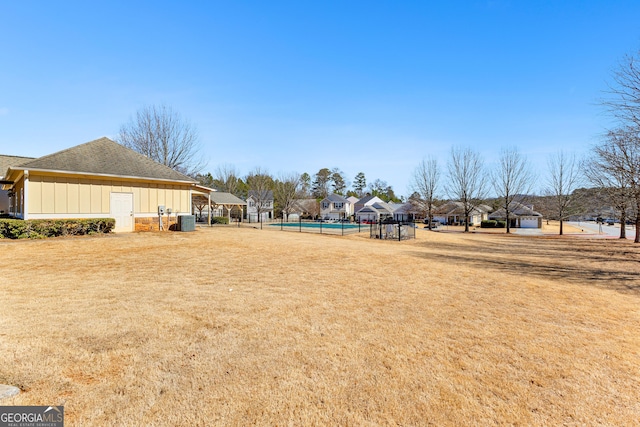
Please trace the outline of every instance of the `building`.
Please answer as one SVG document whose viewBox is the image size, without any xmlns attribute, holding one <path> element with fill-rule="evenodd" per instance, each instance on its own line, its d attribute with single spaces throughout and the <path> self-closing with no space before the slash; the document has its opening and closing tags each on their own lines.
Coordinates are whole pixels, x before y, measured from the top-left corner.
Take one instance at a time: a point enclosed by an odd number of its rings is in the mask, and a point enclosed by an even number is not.
<svg viewBox="0 0 640 427">
<path fill-rule="evenodd" d="M 24 219 L 103 218 L 116 218 L 115 231 L 129 231 L 159 228 L 160 224 L 159 208 L 164 209 L 164 222 L 181 214 L 192 214 L 192 193 L 197 184 L 195 180 L 117 143 L 107 138 L 101 138 L 71 148 L 38 158 L 13 163 L 7 167 L 2 183 L 2 188 L 9 196 L 10 216 Z"/>
<path fill-rule="evenodd" d="M 273 192 L 269 190 L 258 191 L 254 190 L 249 190 L 247 198 L 247 218 L 249 222 L 268 222 L 274 218 L 274 199 Z"/>
</svg>

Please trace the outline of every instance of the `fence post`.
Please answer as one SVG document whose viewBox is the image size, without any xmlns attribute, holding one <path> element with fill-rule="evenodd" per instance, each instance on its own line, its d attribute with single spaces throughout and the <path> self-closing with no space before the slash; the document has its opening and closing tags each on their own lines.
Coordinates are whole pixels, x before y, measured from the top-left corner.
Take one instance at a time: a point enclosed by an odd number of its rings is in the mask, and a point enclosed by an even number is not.
<svg viewBox="0 0 640 427">
<path fill-rule="evenodd" d="M 302 232 L 301 227 L 301 223 L 302 221 L 301 216 L 302 216 L 300 213 L 299 218 L 299 232 Z"/>
<path fill-rule="evenodd" d="M 398 224 L 398 238 L 400 242 L 401 240 L 401 226 L 402 226 L 400 222 Z"/>
<path fill-rule="evenodd" d="M 344 236 L 344 221 L 341 221 L 342 227 L 341 225 L 342 232 L 342 236 Z"/>
<path fill-rule="evenodd" d="M 322 227 L 323 221 L 324 220 L 320 219 L 320 234 L 322 234 Z"/>
<path fill-rule="evenodd" d="M 281 219 L 281 231 L 283 231 L 284 213 L 283 212 Z"/>
</svg>

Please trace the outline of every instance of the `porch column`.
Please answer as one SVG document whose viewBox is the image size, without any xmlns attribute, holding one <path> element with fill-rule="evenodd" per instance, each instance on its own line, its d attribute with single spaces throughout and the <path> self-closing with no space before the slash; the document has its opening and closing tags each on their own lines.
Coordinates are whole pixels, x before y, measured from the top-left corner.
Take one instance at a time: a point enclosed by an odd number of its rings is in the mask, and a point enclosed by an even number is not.
<svg viewBox="0 0 640 427">
<path fill-rule="evenodd" d="M 211 194 L 209 191 L 208 196 L 208 226 L 211 227 Z"/>
<path fill-rule="evenodd" d="M 25 169 L 24 173 L 23 190 L 23 203 L 22 210 L 23 220 L 27 220 L 28 218 L 28 197 L 29 189 L 28 191 L 29 185 L 29 171 Z"/>
</svg>

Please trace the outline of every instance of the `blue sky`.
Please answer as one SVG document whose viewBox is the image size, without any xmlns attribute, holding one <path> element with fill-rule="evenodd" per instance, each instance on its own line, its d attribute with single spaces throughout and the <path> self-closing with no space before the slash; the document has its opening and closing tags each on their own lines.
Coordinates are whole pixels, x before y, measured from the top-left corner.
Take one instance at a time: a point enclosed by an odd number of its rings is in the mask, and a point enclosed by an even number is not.
<svg viewBox="0 0 640 427">
<path fill-rule="evenodd" d="M 544 182 L 547 156 L 559 149 L 585 156 L 609 121 L 597 103 L 620 57 L 640 49 L 640 1 L 313 1 L 94 2 L 0 1 L 0 154 L 41 156 L 104 136 L 114 137 L 139 107 L 154 104 L 168 104 L 197 126 L 211 173 L 220 164 L 233 164 L 243 175 L 259 165 L 275 175 L 286 172 L 313 173 L 324 167 L 342 169 L 350 182 L 362 170 L 370 183 L 378 177 L 392 185 L 397 194 L 408 195 L 411 173 L 425 155 L 438 156 L 444 170 L 451 146 L 470 147 L 480 152 L 490 168 L 502 147 L 515 146 L 528 157 Z"/>
</svg>

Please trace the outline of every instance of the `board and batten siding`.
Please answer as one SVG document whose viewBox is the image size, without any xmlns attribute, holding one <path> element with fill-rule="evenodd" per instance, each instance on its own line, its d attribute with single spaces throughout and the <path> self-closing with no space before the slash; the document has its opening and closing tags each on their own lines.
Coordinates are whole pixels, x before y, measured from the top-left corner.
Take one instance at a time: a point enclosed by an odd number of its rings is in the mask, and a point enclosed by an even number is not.
<svg viewBox="0 0 640 427">
<path fill-rule="evenodd" d="M 157 215 L 157 205 L 162 205 L 176 212 L 189 213 L 191 209 L 191 194 L 189 185 L 175 185 L 150 182 L 140 182 L 134 181 L 37 175 L 32 173 L 29 177 L 28 208 L 29 216 L 39 217 L 50 214 L 56 217 L 104 216 L 110 214 L 110 196 L 111 192 L 124 193 L 133 193 L 134 207 L 135 216 Z"/>
</svg>

